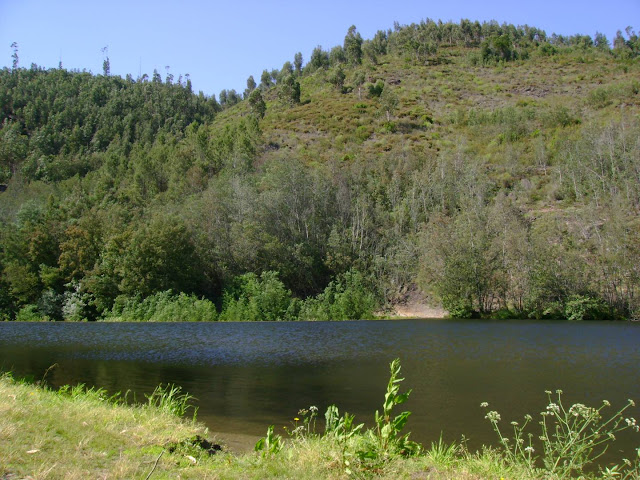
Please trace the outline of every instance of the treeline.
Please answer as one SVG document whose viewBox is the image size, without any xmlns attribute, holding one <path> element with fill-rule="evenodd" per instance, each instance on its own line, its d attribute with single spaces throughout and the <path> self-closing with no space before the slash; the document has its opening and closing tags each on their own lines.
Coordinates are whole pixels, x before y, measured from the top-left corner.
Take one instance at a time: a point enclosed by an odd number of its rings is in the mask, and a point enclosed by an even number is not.
<svg viewBox="0 0 640 480">
<path fill-rule="evenodd" d="M 264 73 L 259 84 L 250 77 L 243 95 L 228 90 L 217 99 L 192 92 L 189 80 L 122 78 L 56 69 L 16 68 L 0 71 L 0 165 L 5 191 L 0 192 L 0 317 L 5 319 L 130 320 L 268 320 L 365 318 L 416 291 L 443 305 L 453 316 L 481 315 L 580 319 L 636 317 L 640 312 L 638 255 L 640 247 L 640 122 L 627 112 L 637 112 L 640 86 L 637 81 L 609 82 L 599 66 L 605 57 L 620 63 L 621 73 L 636 68 L 637 36 L 630 30 L 612 51 L 600 42 L 550 36 L 534 28 L 462 21 L 458 24 L 428 21 L 380 33 L 365 42 L 352 26 L 342 45 L 326 52 L 318 46 L 305 66 L 300 53 L 281 70 Z M 458 106 L 452 93 L 443 108 L 415 106 L 416 91 L 394 86 L 424 68 L 486 68 L 511 60 L 498 52 L 506 34 L 519 59 L 534 48 L 539 62 L 586 51 L 598 86 L 585 92 L 583 98 L 554 102 L 515 101 L 505 94 L 496 108 Z M 464 75 L 451 75 L 442 91 L 465 91 Z M 438 51 L 442 45 L 460 47 L 454 56 Z M 282 125 L 294 127 L 283 135 Z"/>
<path fill-rule="evenodd" d="M 284 81 L 290 81 L 291 77 L 310 75 L 320 69 L 336 69 L 337 78 L 332 81 L 340 83 L 340 69 L 361 65 L 364 61 L 377 66 L 388 54 L 416 64 L 430 64 L 447 61 L 447 47 L 465 47 L 475 49 L 468 53 L 471 63 L 489 64 L 528 58 L 533 55 L 551 56 L 566 51 L 587 51 L 594 49 L 625 59 L 638 57 L 640 53 L 640 37 L 631 27 L 627 27 L 624 34 L 618 31 L 612 45 L 604 34 L 597 32 L 593 37 L 579 34 L 567 36 L 553 34 L 548 36 L 545 31 L 528 25 L 521 26 L 493 21 L 483 22 L 462 19 L 459 23 L 428 20 L 404 26 L 396 22 L 393 29 L 378 31 L 372 39 L 363 39 L 354 25 L 350 27 L 344 39 L 343 45 L 337 45 L 326 51 L 319 45 L 312 52 L 308 62 L 303 66 L 302 52 L 295 54 L 293 63 L 287 61 L 280 69 L 264 70 L 258 85 L 252 75 L 247 81 L 247 88 L 244 93 L 244 99 L 257 87 L 267 89 Z M 223 90 L 220 96 L 233 105 L 242 99 L 235 90 Z"/>
<path fill-rule="evenodd" d="M 189 124 L 209 122 L 220 108 L 214 97 L 193 94 L 190 80 L 183 81 L 181 77 L 176 84 L 169 76 L 164 82 L 156 71 L 151 80 L 144 76 L 136 81 L 130 76 L 126 78 L 55 69 L 45 70 L 33 64 L 30 69 L 18 68 L 0 71 L 0 116 L 2 120 L 0 156 L 0 182 L 5 181 L 18 172 L 27 180 L 61 181 L 76 175 L 82 176 L 100 166 L 104 160 L 99 154 L 109 149 L 125 155 L 129 155 L 134 145 L 153 144 L 159 134 L 181 135 Z"/>
</svg>

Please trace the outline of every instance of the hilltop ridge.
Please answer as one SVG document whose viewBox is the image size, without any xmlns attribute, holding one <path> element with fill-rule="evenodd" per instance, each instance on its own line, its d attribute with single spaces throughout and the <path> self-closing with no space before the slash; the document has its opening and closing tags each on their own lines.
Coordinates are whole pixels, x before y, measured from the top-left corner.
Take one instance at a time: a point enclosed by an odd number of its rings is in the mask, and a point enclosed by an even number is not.
<svg viewBox="0 0 640 480">
<path fill-rule="evenodd" d="M 430 298 L 454 316 L 495 315 L 580 319 L 637 317 L 640 274 L 637 265 L 640 197 L 639 40 L 631 28 L 615 37 L 612 49 L 606 38 L 548 36 L 538 28 L 462 21 L 458 24 L 429 21 L 378 32 L 373 39 L 364 40 L 352 26 L 342 44 L 327 51 L 318 46 L 305 64 L 300 53 L 278 70 L 264 71 L 259 83 L 251 77 L 243 94 L 225 90 L 216 98 L 193 93 L 188 79 L 112 77 L 55 69 L 4 69 L 0 74 L 0 181 L 8 186 L 0 195 L 1 316 L 8 319 L 44 316 L 51 319 L 152 318 L 132 312 L 135 305 L 183 305 L 204 298 L 223 319 L 360 318 L 402 302 L 411 291 Z"/>
</svg>

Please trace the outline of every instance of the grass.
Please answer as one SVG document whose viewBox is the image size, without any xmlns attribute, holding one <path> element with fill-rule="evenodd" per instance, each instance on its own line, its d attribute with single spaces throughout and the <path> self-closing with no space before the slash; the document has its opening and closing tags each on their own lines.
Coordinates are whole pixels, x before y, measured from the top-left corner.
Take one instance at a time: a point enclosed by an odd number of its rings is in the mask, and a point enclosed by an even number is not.
<svg viewBox="0 0 640 480">
<path fill-rule="evenodd" d="M 107 396 L 104 391 L 80 387 L 66 388 L 58 392 L 31 384 L 21 383 L 4 374 L 0 379 L 0 478 L 69 479 L 101 478 L 108 479 L 155 479 L 170 478 L 193 479 L 240 479 L 266 478 L 329 479 L 350 478 L 343 469 L 341 445 L 331 437 L 303 436 L 285 440 L 283 449 L 276 455 L 260 455 L 253 453 L 238 455 L 223 451 L 211 456 L 193 440 L 211 435 L 204 425 L 177 416 L 152 404 L 126 405 Z M 510 470 L 495 451 L 489 450 L 474 454 L 462 453 L 457 446 L 454 455 L 440 448 L 417 457 L 406 458 L 399 456 L 381 464 L 374 471 L 357 473 L 355 477 L 434 479 L 458 478 L 465 479 L 498 478 Z"/>
<path fill-rule="evenodd" d="M 239 479 L 270 478 L 323 479 L 359 478 L 402 479 L 459 479 L 466 480 L 507 478 L 524 480 L 540 478 L 618 478 L 630 480 L 640 476 L 639 463 L 610 467 L 596 474 L 586 474 L 573 465 L 561 472 L 545 468 L 548 458 L 536 465 L 531 454 L 517 443 L 515 451 L 498 430 L 499 413 L 490 411 L 487 415 L 504 446 L 470 453 L 463 442 L 447 444 L 441 439 L 426 448 L 408 440 L 409 434 L 401 434 L 410 412 L 394 413 L 394 407 L 404 403 L 410 392 L 400 393 L 400 362 L 394 359 L 381 415 L 376 414 L 376 427 L 365 431 L 362 424 L 354 425 L 354 416 L 344 413 L 341 417 L 336 406 L 328 407 L 324 433 L 316 433 L 317 407 L 300 410 L 293 429 L 285 440 L 269 426 L 266 437 L 256 444 L 255 452 L 236 455 L 208 440 L 209 431 L 201 424 L 183 417 L 192 397 L 173 386 L 159 387 L 143 405 L 126 405 L 121 395 L 108 396 L 104 390 L 70 385 L 57 391 L 14 380 L 9 374 L 0 376 L 0 478 L 74 479 L 95 478 L 113 479 L 124 478 Z M 574 432 L 581 433 L 593 421 L 600 425 L 586 441 L 576 457 L 583 461 L 591 438 L 602 444 L 610 432 L 631 428 L 637 431 L 635 419 L 625 419 L 626 428 L 621 413 L 632 405 L 632 401 L 613 416 L 615 425 L 608 420 L 600 421 L 600 409 L 590 409 L 581 404 L 573 405 L 559 421 L 565 420 L 567 445 L 575 446 Z M 564 411 L 559 400 L 549 405 L 543 415 Z M 590 413 L 585 420 L 574 425 L 573 410 Z M 547 436 L 550 446 L 563 446 L 563 436 Z M 524 427 L 515 426 L 516 440 L 523 435 Z M 561 448 L 565 459 L 568 450 Z"/>
</svg>

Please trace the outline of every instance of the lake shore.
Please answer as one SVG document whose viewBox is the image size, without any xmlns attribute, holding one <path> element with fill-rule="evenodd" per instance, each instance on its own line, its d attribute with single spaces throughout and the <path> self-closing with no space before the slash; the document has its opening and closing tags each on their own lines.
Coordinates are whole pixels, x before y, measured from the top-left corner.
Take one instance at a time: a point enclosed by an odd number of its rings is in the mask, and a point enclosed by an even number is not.
<svg viewBox="0 0 640 480">
<path fill-rule="evenodd" d="M 526 465 L 492 449 L 470 453 L 463 444 L 436 442 L 427 449 L 393 434 L 390 445 L 406 445 L 411 454 L 378 443 L 375 457 L 359 457 L 357 447 L 376 445 L 373 431 L 358 432 L 360 427 L 336 427 L 331 434 L 315 435 L 306 412 L 296 432 L 286 438 L 268 431 L 259 452 L 245 448 L 250 436 L 239 434 L 214 434 L 196 420 L 179 416 L 191 396 L 167 391 L 143 405 L 127 405 L 118 398 L 109 397 L 104 390 L 65 386 L 58 391 L 14 380 L 8 373 L 0 377 L 0 478 L 76 479 L 93 478 L 115 479 L 144 478 L 218 479 L 281 478 L 312 479 L 371 478 L 390 479 L 453 479 L 470 480 L 505 478 L 526 480 L 541 478 L 542 472 L 527 470 Z M 603 478 L 599 475 L 588 474 L 579 478 Z"/>
<path fill-rule="evenodd" d="M 127 478 L 180 478 L 184 479 L 221 478 L 283 478 L 318 479 L 347 478 L 337 445 L 319 438 L 287 441 L 279 455 L 260 455 L 246 447 L 250 436 L 238 434 L 214 434 L 200 423 L 176 416 L 156 405 L 125 405 L 109 400 L 103 391 L 79 388 L 56 391 L 16 381 L 7 375 L 0 377 L 0 479 L 32 478 L 44 479 Z M 400 457 L 390 460 L 370 475 L 379 478 L 451 478 L 474 479 L 489 478 L 496 467 L 485 458 L 470 468 L 485 468 L 486 474 L 471 471 L 466 467 L 451 469 L 444 465 L 438 466 L 433 458 L 422 456 L 409 459 Z"/>
</svg>

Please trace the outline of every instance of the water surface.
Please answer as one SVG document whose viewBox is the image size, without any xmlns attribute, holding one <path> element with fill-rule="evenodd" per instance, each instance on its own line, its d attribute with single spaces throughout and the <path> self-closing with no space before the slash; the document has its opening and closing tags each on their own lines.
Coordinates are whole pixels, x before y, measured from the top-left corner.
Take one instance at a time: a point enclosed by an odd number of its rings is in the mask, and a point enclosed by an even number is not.
<svg viewBox="0 0 640 480">
<path fill-rule="evenodd" d="M 82 324 L 60 323 L 0 323 L 0 368 L 40 379 L 50 364 L 58 364 L 46 377 L 53 386 L 80 382 L 105 388 L 111 392 L 132 390 L 140 401 L 160 383 L 175 383 L 197 398 L 198 417 L 214 431 L 263 435 L 268 425 L 288 426 L 300 408 L 317 405 L 322 413 L 332 403 L 370 424 L 375 410 L 380 409 L 388 376 L 388 363 L 396 357 L 401 358 L 405 387 L 414 389 L 406 408 L 413 412 L 407 425 L 414 439 L 427 444 L 444 433 L 445 440 L 459 440 L 464 434 L 473 449 L 496 440 L 478 404 L 486 400 L 506 421 L 541 412 L 546 404 L 545 390 L 563 389 L 567 403 L 579 402 L 598 406 L 604 398 L 619 407 L 630 397 L 640 401 L 640 325 L 630 323 L 448 320 L 395 320 L 389 321 L 264 323 Z M 624 436 L 613 451 L 640 445 L 638 434 Z"/>
</svg>

